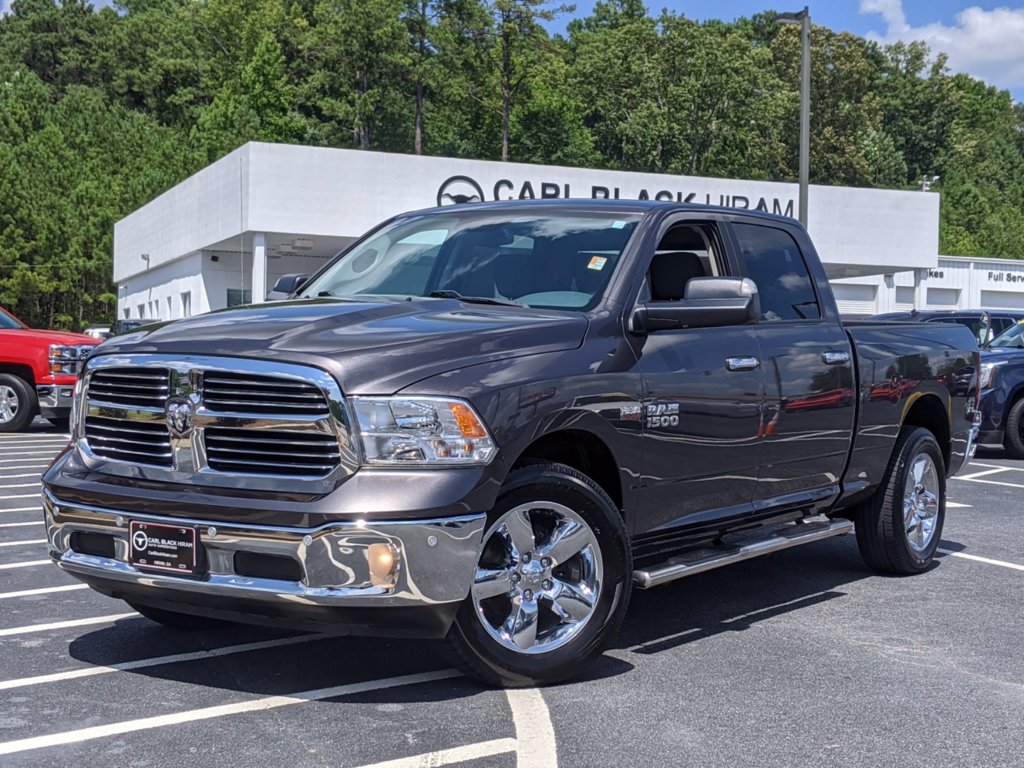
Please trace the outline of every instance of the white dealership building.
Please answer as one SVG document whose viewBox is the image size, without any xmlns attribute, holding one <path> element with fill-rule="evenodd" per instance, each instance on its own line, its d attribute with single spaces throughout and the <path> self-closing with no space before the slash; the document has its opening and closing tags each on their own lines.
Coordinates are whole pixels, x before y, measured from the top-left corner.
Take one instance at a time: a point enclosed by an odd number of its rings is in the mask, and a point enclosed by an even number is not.
<svg viewBox="0 0 1024 768">
<path fill-rule="evenodd" d="M 113 277 L 118 287 L 118 317 L 174 319 L 263 298 L 281 274 L 310 273 L 372 226 L 399 212 L 468 200 L 500 200 L 549 197 L 659 199 L 757 209 L 795 217 L 798 193 L 796 184 L 692 177 L 454 159 L 250 142 L 176 186 L 115 224 Z M 939 195 L 934 193 L 814 186 L 810 187 L 808 228 L 831 278 L 843 313 L 865 315 L 894 310 L 969 307 L 1024 309 L 1024 262 L 940 257 L 938 250 Z"/>
</svg>

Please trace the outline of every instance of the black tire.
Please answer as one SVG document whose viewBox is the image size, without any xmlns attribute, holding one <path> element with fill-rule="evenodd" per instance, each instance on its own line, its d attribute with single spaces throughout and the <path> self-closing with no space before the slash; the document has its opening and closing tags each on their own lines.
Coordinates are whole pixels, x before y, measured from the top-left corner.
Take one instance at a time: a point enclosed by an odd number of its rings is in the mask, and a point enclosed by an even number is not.
<svg viewBox="0 0 1024 768">
<path fill-rule="evenodd" d="M 200 631 L 224 629 L 238 626 L 236 624 L 228 621 L 190 614 L 174 612 L 166 610 L 129 602 L 130 607 L 145 617 L 168 628 L 179 631 Z"/>
<path fill-rule="evenodd" d="M 854 517 L 857 542 L 863 559 L 874 570 L 882 573 L 904 575 L 919 573 L 930 565 L 941 538 L 946 506 L 946 483 L 944 459 L 938 443 L 931 431 L 916 427 L 905 427 L 900 433 L 884 478 L 874 498 L 860 507 Z M 929 461 L 934 470 L 937 505 L 925 504 L 935 514 L 926 518 L 932 521 L 927 539 L 912 543 L 923 528 L 909 528 L 904 511 L 906 497 L 912 492 L 917 499 L 916 484 L 913 491 L 908 488 L 908 478 L 919 461 L 926 466 Z M 910 519 L 923 527 L 926 517 L 915 517 Z"/>
<path fill-rule="evenodd" d="M 68 416 L 61 417 L 51 417 L 46 419 L 51 425 L 64 431 L 68 430 L 70 425 Z"/>
<path fill-rule="evenodd" d="M 1004 437 L 1004 448 L 1011 458 L 1018 459 L 1024 458 L 1024 396 L 1013 404 L 1007 416 Z"/>
<path fill-rule="evenodd" d="M 485 684 L 507 687 L 523 687 L 550 684 L 575 676 L 606 648 L 618 631 L 627 610 L 632 588 L 632 564 L 630 547 L 621 514 L 612 500 L 592 479 L 567 466 L 554 463 L 539 463 L 514 470 L 509 476 L 488 519 L 480 567 L 485 567 L 489 544 L 500 534 L 494 527 L 506 515 L 518 509 L 530 509 L 525 515 L 543 527 L 544 516 L 552 509 L 544 504 L 560 506 L 571 511 L 576 521 L 569 522 L 596 544 L 597 553 L 591 543 L 587 550 L 601 566 L 598 570 L 600 587 L 585 619 L 558 625 L 567 627 L 576 623 L 564 644 L 538 652 L 511 650 L 492 636 L 486 628 L 482 610 L 478 616 L 473 590 L 460 609 L 448 636 L 462 669 Z M 548 561 L 552 577 L 543 584 L 550 585 L 577 578 L 566 574 L 580 565 L 573 565 L 575 554 L 561 566 Z M 533 605 L 543 605 L 554 614 L 554 605 L 538 591 Z M 497 598 L 515 608 L 516 603 L 508 594 Z M 537 554 L 544 548 L 538 543 Z"/>
<path fill-rule="evenodd" d="M 33 420 L 38 409 L 38 404 L 35 392 L 32 386 L 19 377 L 11 374 L 0 374 L 0 432 L 17 432 L 26 430 Z"/>
</svg>

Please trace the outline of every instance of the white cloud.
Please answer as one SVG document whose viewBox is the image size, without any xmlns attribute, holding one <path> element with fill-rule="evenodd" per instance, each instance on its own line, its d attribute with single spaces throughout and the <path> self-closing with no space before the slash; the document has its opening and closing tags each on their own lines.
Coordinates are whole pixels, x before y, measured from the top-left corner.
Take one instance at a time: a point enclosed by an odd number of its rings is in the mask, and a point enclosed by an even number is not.
<svg viewBox="0 0 1024 768">
<path fill-rule="evenodd" d="M 927 43 L 933 54 L 944 51 L 948 56 L 951 71 L 968 73 L 998 87 L 1012 90 L 1019 100 L 1024 92 L 1024 6 L 1014 8 L 1005 6 L 987 10 L 974 6 L 965 9 L 958 13 L 952 26 L 937 22 L 917 27 L 908 25 L 901 0 L 860 0 L 861 14 L 879 14 L 884 20 L 887 27 L 885 34 L 869 33 L 868 37 L 881 43 L 919 40 Z"/>
</svg>

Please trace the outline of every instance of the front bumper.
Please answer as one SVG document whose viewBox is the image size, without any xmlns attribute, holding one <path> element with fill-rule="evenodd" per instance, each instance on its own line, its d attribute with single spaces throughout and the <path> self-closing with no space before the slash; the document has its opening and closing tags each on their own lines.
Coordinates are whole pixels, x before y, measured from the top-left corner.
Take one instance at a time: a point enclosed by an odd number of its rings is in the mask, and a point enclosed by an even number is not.
<svg viewBox="0 0 1024 768">
<path fill-rule="evenodd" d="M 471 585 L 485 524 L 484 513 L 424 520 L 334 522 L 309 529 L 248 525 L 138 513 L 61 500 L 46 489 L 43 501 L 50 555 L 61 568 L 105 594 L 156 607 L 238 621 L 356 634 L 443 636 Z M 207 567 L 202 575 L 192 577 L 141 570 L 129 564 L 129 521 L 196 527 Z M 391 584 L 382 584 L 370 574 L 369 548 L 372 544 L 387 544 L 397 557 Z M 281 575 L 280 563 L 291 563 L 295 575 Z"/>
<path fill-rule="evenodd" d="M 52 384 L 50 385 L 36 385 L 36 392 L 41 416 L 45 418 L 63 418 L 70 415 L 73 397 L 74 385 Z"/>
</svg>

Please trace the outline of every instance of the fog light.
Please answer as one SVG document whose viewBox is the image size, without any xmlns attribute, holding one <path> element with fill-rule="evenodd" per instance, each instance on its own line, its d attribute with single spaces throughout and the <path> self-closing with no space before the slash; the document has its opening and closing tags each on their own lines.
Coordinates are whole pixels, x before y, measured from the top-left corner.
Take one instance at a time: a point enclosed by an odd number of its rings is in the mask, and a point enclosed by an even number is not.
<svg viewBox="0 0 1024 768">
<path fill-rule="evenodd" d="M 368 547 L 367 552 L 371 581 L 374 586 L 383 587 L 393 587 L 395 583 L 395 577 L 399 558 L 396 551 L 390 544 L 382 543 L 374 543 Z"/>
</svg>

